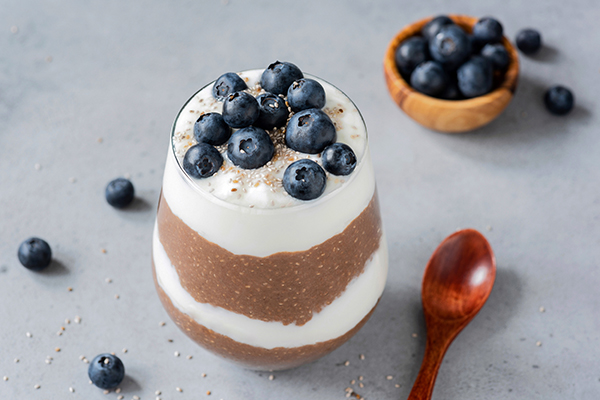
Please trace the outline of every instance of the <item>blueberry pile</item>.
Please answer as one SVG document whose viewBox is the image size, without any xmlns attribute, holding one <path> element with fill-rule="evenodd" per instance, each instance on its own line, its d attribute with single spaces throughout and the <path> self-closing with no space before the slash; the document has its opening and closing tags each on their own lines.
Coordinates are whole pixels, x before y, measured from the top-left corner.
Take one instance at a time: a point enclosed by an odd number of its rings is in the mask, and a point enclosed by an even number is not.
<svg viewBox="0 0 600 400">
<path fill-rule="evenodd" d="M 198 179 L 212 177 L 223 165 L 223 157 L 215 146 L 226 145 L 226 157 L 235 165 L 244 169 L 256 169 L 265 165 L 275 156 L 275 148 L 269 131 L 279 128 L 285 130 L 285 144 L 293 150 L 308 154 L 321 154 L 322 166 L 310 159 L 303 159 L 290 164 L 284 173 L 282 185 L 288 194 L 302 200 L 313 200 L 324 192 L 327 178 L 325 170 L 334 175 L 350 175 L 356 166 L 357 160 L 352 148 L 344 144 L 336 143 L 337 137 L 335 126 L 327 114 L 321 110 L 326 104 L 325 90 L 319 82 L 305 77 L 300 69 L 292 63 L 276 61 L 264 69 L 259 84 L 265 92 L 255 97 L 248 90 L 246 83 L 236 73 L 226 73 L 217 79 L 213 87 L 213 97 L 223 103 L 222 113 L 207 113 L 200 116 L 194 126 L 194 137 L 198 143 L 187 150 L 183 160 L 183 168 L 191 176 Z"/>
<path fill-rule="evenodd" d="M 507 49 L 502 45 L 503 27 L 497 20 L 489 17 L 481 18 L 473 27 L 472 33 L 468 33 L 446 16 L 438 16 L 427 23 L 422 29 L 419 35 L 411 37 L 400 44 L 395 53 L 396 66 L 403 77 L 415 90 L 430 96 L 448 100 L 457 100 L 485 95 L 493 90 L 495 82 L 500 81 L 509 64 L 509 55 Z"/>
</svg>

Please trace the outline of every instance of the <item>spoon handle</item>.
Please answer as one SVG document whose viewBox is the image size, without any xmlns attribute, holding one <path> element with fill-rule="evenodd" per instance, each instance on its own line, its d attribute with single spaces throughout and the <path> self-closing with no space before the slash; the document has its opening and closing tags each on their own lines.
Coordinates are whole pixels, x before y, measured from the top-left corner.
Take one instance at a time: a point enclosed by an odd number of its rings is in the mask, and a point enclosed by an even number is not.
<svg viewBox="0 0 600 400">
<path fill-rule="evenodd" d="M 444 356 L 453 338 L 444 337 L 444 335 L 436 335 L 435 332 L 428 332 L 425 352 L 421 367 L 409 396 L 407 400 L 429 400 L 431 399 L 438 371 Z"/>
</svg>

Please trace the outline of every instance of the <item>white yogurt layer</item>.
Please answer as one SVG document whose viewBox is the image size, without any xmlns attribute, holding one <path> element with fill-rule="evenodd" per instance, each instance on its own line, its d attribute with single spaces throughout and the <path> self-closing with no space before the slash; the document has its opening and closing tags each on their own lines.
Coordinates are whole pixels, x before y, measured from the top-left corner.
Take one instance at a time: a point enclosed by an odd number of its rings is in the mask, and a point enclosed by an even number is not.
<svg viewBox="0 0 600 400">
<path fill-rule="evenodd" d="M 310 155 L 295 151 L 287 147 L 284 142 L 284 129 L 269 131 L 275 145 L 275 157 L 261 168 L 247 170 L 236 166 L 227 158 L 226 145 L 218 147 L 223 156 L 223 167 L 211 177 L 200 179 L 190 178 L 192 184 L 215 197 L 229 203 L 249 207 L 264 208 L 283 208 L 301 204 L 304 202 L 289 195 L 282 186 L 282 178 L 287 166 L 298 159 L 309 158 L 321 164 L 320 155 Z M 337 141 L 349 145 L 355 153 L 359 164 L 366 150 L 367 136 L 364 122 L 357 108 L 347 96 L 330 84 L 318 78 L 306 75 L 322 84 L 326 94 L 326 103 L 323 109 L 330 117 L 336 127 Z M 211 112 L 222 113 L 223 102 L 218 101 L 212 97 L 213 82 L 199 91 L 186 103 L 176 119 L 172 136 L 172 143 L 178 163 L 182 166 L 182 161 L 188 148 L 197 143 L 193 135 L 194 124 L 201 114 Z M 256 96 L 263 91 L 259 84 L 263 69 L 240 72 L 239 74 L 250 88 L 246 90 Z M 338 189 L 346 183 L 352 176 L 337 176 L 327 173 L 327 181 L 325 191 L 322 197 Z"/>
<path fill-rule="evenodd" d="M 384 289 L 388 267 L 388 255 L 385 235 L 382 236 L 379 248 L 365 266 L 363 273 L 350 282 L 343 293 L 330 304 L 318 313 L 314 313 L 312 319 L 302 326 L 293 324 L 285 325 L 280 322 L 267 322 L 254 319 L 205 303 L 198 303 L 181 285 L 179 277 L 160 241 L 157 225 L 153 237 L 153 258 L 158 283 L 177 309 L 207 328 L 241 343 L 268 349 L 279 347 L 293 348 L 322 342 L 340 337 L 356 326 L 375 306 Z"/>
</svg>

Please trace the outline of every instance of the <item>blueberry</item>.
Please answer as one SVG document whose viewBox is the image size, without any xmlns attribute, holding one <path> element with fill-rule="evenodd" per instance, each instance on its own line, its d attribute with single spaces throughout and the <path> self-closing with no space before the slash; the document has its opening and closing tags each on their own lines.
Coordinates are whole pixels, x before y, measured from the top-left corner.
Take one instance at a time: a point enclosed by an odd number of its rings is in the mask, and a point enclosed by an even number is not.
<svg viewBox="0 0 600 400">
<path fill-rule="evenodd" d="M 123 380 L 125 373 L 125 369 L 123 363 L 118 357 L 107 353 L 96 356 L 90 363 L 88 370 L 88 375 L 93 384 L 102 389 L 109 389 L 117 387 Z"/>
<path fill-rule="evenodd" d="M 421 33 L 425 39 L 429 40 L 437 35 L 437 34 L 443 26 L 455 24 L 449 17 L 445 16 L 439 16 L 434 18 L 430 21 L 422 28 Z"/>
<path fill-rule="evenodd" d="M 283 184 L 284 188 L 291 196 L 301 200 L 312 200 L 318 198 L 324 191 L 326 183 L 326 174 L 322 167 L 315 162 L 309 159 L 301 159 L 289 165 L 284 173 L 283 180 Z"/>
<path fill-rule="evenodd" d="M 187 150 L 183 160 L 183 168 L 186 173 L 192 177 L 199 179 L 209 177 L 216 173 L 220 168 L 223 162 L 223 158 L 217 149 L 208 143 L 198 143 Z"/>
<path fill-rule="evenodd" d="M 244 90 L 248 88 L 246 84 L 242 78 L 235 73 L 229 72 L 220 76 L 215 82 L 213 88 L 213 96 L 218 100 L 223 101 L 228 95 L 238 91 Z"/>
<path fill-rule="evenodd" d="M 505 71 L 508 66 L 510 61 L 508 52 L 504 46 L 499 43 L 494 44 L 486 44 L 481 51 L 481 56 L 487 59 L 491 62 L 494 69 L 500 71 Z"/>
<path fill-rule="evenodd" d="M 500 22 L 493 18 L 489 17 L 485 17 L 480 19 L 473 27 L 473 35 L 479 42 L 484 44 L 491 43 L 497 43 L 501 41 L 503 36 L 503 28 Z"/>
<path fill-rule="evenodd" d="M 326 100 L 325 91 L 321 84 L 313 79 L 303 78 L 295 81 L 289 86 L 287 93 L 287 100 L 292 111 L 296 112 L 311 108 L 320 108 L 324 107 Z"/>
<path fill-rule="evenodd" d="M 127 179 L 123 178 L 118 178 L 111 181 L 107 186 L 105 190 L 105 197 L 108 203 L 112 206 L 116 208 L 123 208 L 128 205 L 133 201 L 135 193 L 133 184 Z"/>
<path fill-rule="evenodd" d="M 348 175 L 352 173 L 356 166 L 357 161 L 355 153 L 348 145 L 338 142 L 327 147 L 322 154 L 322 162 L 324 169 L 333 174 L 334 175 Z"/>
<path fill-rule="evenodd" d="M 330 118 L 321 109 L 307 109 L 294 114 L 288 123 L 285 135 L 285 139 L 287 146 L 297 151 L 310 154 L 316 154 L 321 152 L 328 146 L 335 142 L 337 137 L 335 127 Z"/>
<path fill-rule="evenodd" d="M 516 37 L 516 43 L 518 48 L 525 54 L 530 55 L 535 53 L 539 51 L 542 45 L 541 35 L 537 30 L 531 29 L 524 29 L 519 31 Z"/>
<path fill-rule="evenodd" d="M 557 85 L 552 87 L 547 90 L 544 96 L 544 100 L 546 107 L 552 114 L 559 115 L 564 115 L 570 112 L 574 105 L 574 96 L 570 90 L 562 86 Z"/>
<path fill-rule="evenodd" d="M 413 88 L 422 93 L 432 96 L 437 96 L 443 92 L 447 84 L 447 76 L 442 66 L 437 61 L 426 61 L 418 66 L 411 75 L 410 82 Z"/>
<path fill-rule="evenodd" d="M 448 77 L 448 82 L 444 90 L 438 97 L 445 100 L 459 100 L 463 97 L 458 87 L 458 83 L 455 75 L 453 78 Z"/>
<path fill-rule="evenodd" d="M 439 62 L 445 69 L 454 70 L 464 62 L 471 54 L 471 43 L 466 33 L 458 25 L 448 25 L 441 28 L 437 35 L 429 41 L 429 48 L 431 56 L 434 60 Z"/>
<path fill-rule="evenodd" d="M 31 270 L 36 271 L 41 271 L 51 264 L 52 256 L 52 252 L 48 243 L 42 239 L 35 237 L 31 237 L 21 243 L 18 250 L 18 258 L 22 265 Z"/>
<path fill-rule="evenodd" d="M 297 66 L 291 63 L 276 61 L 267 67 L 262 74 L 260 83 L 262 88 L 266 91 L 276 94 L 286 94 L 289 86 L 296 80 L 303 78 L 303 74 Z"/>
<path fill-rule="evenodd" d="M 413 36 L 401 43 L 396 50 L 395 55 L 395 61 L 398 69 L 404 76 L 409 76 L 416 67 L 416 66 L 429 59 L 429 55 L 428 42 L 425 38 L 417 36 Z"/>
<path fill-rule="evenodd" d="M 467 35 L 470 42 L 471 50 L 471 54 L 476 55 L 474 54 L 479 54 L 485 44 L 481 42 L 481 41 L 471 34 Z"/>
<path fill-rule="evenodd" d="M 258 118 L 260 113 L 258 103 L 252 95 L 246 92 L 235 92 L 231 94 L 224 100 L 222 114 L 223 120 L 230 126 L 234 128 L 241 128 L 252 125 Z"/>
<path fill-rule="evenodd" d="M 272 128 L 284 126 L 289 115 L 288 109 L 283 98 L 277 95 L 270 93 L 263 93 L 256 98 L 259 105 L 260 114 L 254 125 L 264 129 L 272 129 Z"/>
<path fill-rule="evenodd" d="M 461 92 L 465 97 L 470 98 L 480 96 L 486 94 L 492 89 L 493 81 L 493 68 L 491 62 L 481 56 L 473 56 L 470 60 L 463 64 L 457 71 L 458 86 Z"/>
<path fill-rule="evenodd" d="M 261 167 L 271 160 L 274 154 L 274 146 L 272 140 L 265 130 L 257 127 L 251 126 L 239 130 L 233 133 L 229 141 L 227 149 L 227 154 L 229 158 L 235 165 L 245 169 L 253 169 Z"/>
<path fill-rule="evenodd" d="M 225 122 L 221 114 L 212 112 L 214 113 L 207 113 L 200 116 L 194 124 L 194 135 L 197 141 L 207 143 L 213 145 L 220 145 L 226 143 L 230 136 L 233 129 Z"/>
</svg>

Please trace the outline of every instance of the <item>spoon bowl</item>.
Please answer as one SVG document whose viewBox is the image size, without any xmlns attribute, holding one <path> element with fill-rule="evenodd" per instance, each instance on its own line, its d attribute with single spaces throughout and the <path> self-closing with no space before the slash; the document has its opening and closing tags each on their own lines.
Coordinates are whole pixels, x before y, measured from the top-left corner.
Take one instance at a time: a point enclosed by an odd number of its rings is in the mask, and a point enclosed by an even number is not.
<svg viewBox="0 0 600 400">
<path fill-rule="evenodd" d="M 427 329 L 427 341 L 422 365 L 408 400 L 430 400 L 438 371 L 445 353 L 454 339 L 479 311 L 491 293 L 496 273 L 496 264 L 494 254 L 488 242 L 477 230 L 465 229 L 448 236 L 435 250 L 426 267 L 422 285 L 422 301 Z"/>
<path fill-rule="evenodd" d="M 477 231 L 472 229 L 465 229 L 452 234 L 443 241 L 434 252 L 426 268 L 422 285 L 422 301 L 425 312 L 446 320 L 459 320 L 474 316 L 484 304 L 490 294 L 494 281 L 496 268 L 493 252 L 487 240 Z"/>
</svg>

